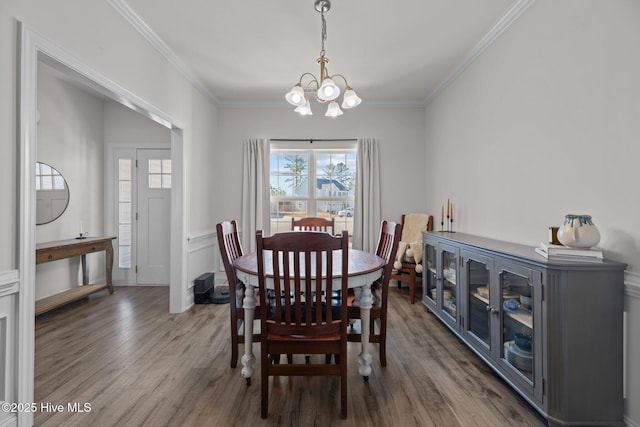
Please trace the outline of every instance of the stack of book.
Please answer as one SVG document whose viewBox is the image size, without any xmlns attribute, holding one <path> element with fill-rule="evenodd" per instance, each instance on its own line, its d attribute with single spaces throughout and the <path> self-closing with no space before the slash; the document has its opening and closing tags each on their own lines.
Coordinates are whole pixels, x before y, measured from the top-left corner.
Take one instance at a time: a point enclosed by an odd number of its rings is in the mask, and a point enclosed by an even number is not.
<svg viewBox="0 0 640 427">
<path fill-rule="evenodd" d="M 602 262 L 604 257 L 601 249 L 597 247 L 587 248 L 575 248 L 547 243 L 541 243 L 541 246 L 535 248 L 536 253 L 551 261 L 567 261 L 590 262 Z"/>
</svg>

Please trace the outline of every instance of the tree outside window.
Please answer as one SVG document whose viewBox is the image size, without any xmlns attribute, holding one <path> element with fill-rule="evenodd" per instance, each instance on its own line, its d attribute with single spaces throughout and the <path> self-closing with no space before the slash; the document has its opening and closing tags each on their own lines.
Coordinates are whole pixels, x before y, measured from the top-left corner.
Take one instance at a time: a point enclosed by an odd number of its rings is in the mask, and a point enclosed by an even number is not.
<svg viewBox="0 0 640 427">
<path fill-rule="evenodd" d="M 356 154 L 354 150 L 273 150 L 270 159 L 271 228 L 272 232 L 287 231 L 291 228 L 291 219 L 312 216 L 335 218 L 336 224 L 336 233 L 346 228 L 351 233 L 353 229 L 353 215 L 356 161 Z"/>
</svg>

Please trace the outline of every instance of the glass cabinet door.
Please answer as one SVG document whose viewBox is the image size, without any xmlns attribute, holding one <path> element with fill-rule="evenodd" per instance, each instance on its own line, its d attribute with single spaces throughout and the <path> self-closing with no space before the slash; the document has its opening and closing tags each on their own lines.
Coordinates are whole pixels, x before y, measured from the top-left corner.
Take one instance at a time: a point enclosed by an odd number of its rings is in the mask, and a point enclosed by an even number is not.
<svg viewBox="0 0 640 427">
<path fill-rule="evenodd" d="M 465 267 L 467 290 L 468 312 L 466 326 L 467 333 L 478 342 L 489 353 L 491 346 L 491 317 L 494 310 L 491 303 L 490 271 L 488 261 L 482 257 L 476 257 L 468 254 L 463 258 L 466 260 Z"/>
<path fill-rule="evenodd" d="M 503 270 L 499 275 L 500 281 L 502 308 L 502 335 L 503 357 L 506 362 L 530 382 L 534 379 L 533 374 L 535 365 L 534 356 L 536 352 L 536 344 L 534 327 L 533 286 L 530 277 L 507 270 Z"/>
<path fill-rule="evenodd" d="M 442 309 L 446 314 L 450 316 L 452 321 L 457 322 L 457 308 L 458 304 L 457 297 L 458 297 L 457 280 L 458 275 L 457 270 L 458 257 L 456 249 L 449 250 L 444 247 L 441 252 L 442 280 Z"/>
<path fill-rule="evenodd" d="M 427 243 L 424 249 L 424 258 L 423 263 L 426 268 L 423 272 L 424 280 L 423 284 L 424 288 L 423 302 L 428 306 L 435 307 L 437 299 L 437 264 L 436 249 L 435 245 Z"/>
</svg>

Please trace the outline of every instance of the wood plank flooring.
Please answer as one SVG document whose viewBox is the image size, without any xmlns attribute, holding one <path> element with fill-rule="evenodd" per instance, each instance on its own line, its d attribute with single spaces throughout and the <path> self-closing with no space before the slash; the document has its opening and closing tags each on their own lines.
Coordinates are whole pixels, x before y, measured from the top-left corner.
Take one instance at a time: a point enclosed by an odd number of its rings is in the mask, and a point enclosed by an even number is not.
<svg viewBox="0 0 640 427">
<path fill-rule="evenodd" d="M 408 289 L 390 288 L 387 367 L 380 368 L 377 344 L 371 344 L 373 373 L 366 384 L 357 373 L 358 343 L 350 343 L 348 420 L 339 418 L 339 383 L 337 378 L 279 377 L 272 379 L 268 420 L 260 419 L 260 379 L 258 370 L 251 386 L 246 386 L 238 368 L 231 370 L 228 305 L 198 305 L 179 315 L 168 314 L 168 287 L 117 287 L 113 295 L 95 294 L 82 301 L 38 317 L 36 323 L 35 402 L 65 406 L 62 413 L 38 411 L 35 415 L 35 426 L 329 426 L 544 426 L 544 420 L 418 303 L 408 304 Z M 68 403 L 90 404 L 90 412 L 68 412 Z M 254 353 L 259 359 L 259 346 L 254 346 Z"/>
</svg>

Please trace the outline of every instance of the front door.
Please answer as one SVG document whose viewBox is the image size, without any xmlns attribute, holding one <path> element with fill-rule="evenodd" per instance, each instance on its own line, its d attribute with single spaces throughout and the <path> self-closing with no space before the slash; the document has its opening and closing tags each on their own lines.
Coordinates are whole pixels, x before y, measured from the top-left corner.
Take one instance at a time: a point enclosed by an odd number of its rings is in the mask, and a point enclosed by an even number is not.
<svg viewBox="0 0 640 427">
<path fill-rule="evenodd" d="M 170 246 L 171 170 L 171 151 L 167 149 L 137 149 L 137 156 L 137 200 L 138 204 L 137 208 L 137 284 L 149 284 L 158 285 L 169 284 Z"/>
</svg>

